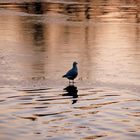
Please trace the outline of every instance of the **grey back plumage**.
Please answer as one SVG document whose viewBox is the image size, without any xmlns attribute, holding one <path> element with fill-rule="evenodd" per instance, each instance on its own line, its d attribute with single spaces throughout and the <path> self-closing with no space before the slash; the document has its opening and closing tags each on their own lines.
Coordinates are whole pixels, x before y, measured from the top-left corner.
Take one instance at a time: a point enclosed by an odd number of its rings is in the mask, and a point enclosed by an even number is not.
<svg viewBox="0 0 140 140">
<path fill-rule="evenodd" d="M 72 69 L 71 69 L 64 75 L 62 76 L 64 77 L 70 79 L 68 80 L 73 80 L 77 77 L 78 73 L 77 62 L 73 62 L 73 66 Z"/>
</svg>

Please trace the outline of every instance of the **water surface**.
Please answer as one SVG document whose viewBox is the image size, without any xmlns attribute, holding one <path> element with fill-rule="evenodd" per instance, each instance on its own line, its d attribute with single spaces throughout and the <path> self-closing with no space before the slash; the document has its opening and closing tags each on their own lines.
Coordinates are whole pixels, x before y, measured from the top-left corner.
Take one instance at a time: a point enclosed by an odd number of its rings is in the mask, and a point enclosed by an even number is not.
<svg viewBox="0 0 140 140">
<path fill-rule="evenodd" d="M 95 139 L 115 139 L 138 140 L 140 136 L 140 93 L 140 15 L 140 7 L 139 0 L 135 0 L 122 1 L 118 0 L 106 1 L 100 0 L 96 1 L 84 0 L 64 0 L 52 1 L 46 0 L 42 1 L 26 0 L 23 2 L 16 0 L 4 0 L 0 2 L 0 139 L 4 140 L 25 139 L 53 140 L 66 139 L 80 139 L 84 140 Z M 61 76 L 71 67 L 73 60 L 78 62 L 79 75 L 74 86 L 68 86 L 68 81 Z"/>
</svg>

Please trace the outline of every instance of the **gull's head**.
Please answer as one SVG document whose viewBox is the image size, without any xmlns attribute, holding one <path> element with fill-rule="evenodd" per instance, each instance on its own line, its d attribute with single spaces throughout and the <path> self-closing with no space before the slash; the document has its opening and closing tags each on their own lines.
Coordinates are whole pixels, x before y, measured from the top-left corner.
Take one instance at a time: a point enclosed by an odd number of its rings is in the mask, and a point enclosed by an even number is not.
<svg viewBox="0 0 140 140">
<path fill-rule="evenodd" d="M 77 62 L 73 62 L 73 66 L 76 66 L 78 63 Z"/>
</svg>

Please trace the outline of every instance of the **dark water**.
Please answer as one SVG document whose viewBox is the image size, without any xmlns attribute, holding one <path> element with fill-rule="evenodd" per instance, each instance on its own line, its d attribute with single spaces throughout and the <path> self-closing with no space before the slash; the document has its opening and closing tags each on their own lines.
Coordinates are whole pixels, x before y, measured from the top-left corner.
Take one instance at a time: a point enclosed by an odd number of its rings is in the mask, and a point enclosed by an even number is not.
<svg viewBox="0 0 140 140">
<path fill-rule="evenodd" d="M 0 139 L 5 140 L 25 139 L 54 140 L 81 139 L 79 140 L 100 139 L 107 140 L 111 139 L 134 140 L 138 140 L 140 136 L 140 60 L 140 0 L 93 0 L 51 0 L 53 1 L 46 0 L 42 1 L 28 0 L 21 1 L 17 0 L 1 0 L 0 3 Z M 60 77 L 71 67 L 73 60 L 78 62 L 79 75 L 74 86 L 68 86 L 68 81 Z"/>
</svg>

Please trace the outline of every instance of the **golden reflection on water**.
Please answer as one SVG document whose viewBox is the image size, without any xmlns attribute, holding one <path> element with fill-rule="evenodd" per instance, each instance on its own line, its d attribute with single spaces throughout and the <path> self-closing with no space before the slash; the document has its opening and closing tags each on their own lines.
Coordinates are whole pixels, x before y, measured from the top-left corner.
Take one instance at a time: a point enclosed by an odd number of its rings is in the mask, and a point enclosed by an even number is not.
<svg viewBox="0 0 140 140">
<path fill-rule="evenodd" d="M 134 84 L 139 85 L 139 72 L 140 68 L 139 61 L 139 40 L 140 36 L 139 31 L 139 26 L 132 24 L 109 24 L 101 23 L 88 26 L 73 26 L 51 23 L 53 24 L 45 23 L 42 19 L 38 21 L 38 17 L 19 17 L 15 16 L 13 17 L 9 16 L 8 21 L 9 25 L 5 24 L 6 20 L 5 17 L 2 17 L 1 32 L 1 51 L 4 57 L 6 65 L 2 65 L 3 69 L 7 69 L 3 67 L 8 67 L 11 69 L 10 73 L 2 71 L 4 76 L 9 74 L 9 78 L 14 78 L 18 77 L 17 73 L 19 73 L 19 76 L 28 78 L 35 77 L 42 77 L 41 79 L 47 78 L 48 79 L 58 80 L 68 67 L 70 67 L 73 61 L 79 61 L 79 80 L 97 81 L 108 82 L 115 82 L 129 84 Z"/>
<path fill-rule="evenodd" d="M 11 3 L 6 0 L 3 2 L 0 1 L 0 108 L 0 139 L 13 139 L 17 138 L 22 139 L 57 139 L 95 139 L 99 138 L 108 139 L 139 139 L 139 132 L 140 128 L 139 121 L 139 112 L 140 54 L 139 48 L 140 40 L 140 30 L 139 21 L 140 15 L 139 0 L 134 0 L 123 1 L 117 0 L 109 0 L 105 1 L 101 0 L 90 1 L 90 0 L 46 2 L 26 1 L 22 2 L 16 1 Z M 69 69 L 73 61 L 78 61 L 79 74 L 75 86 L 67 86 L 67 81 L 61 78 L 65 71 Z M 63 92 L 64 85 L 66 86 L 64 91 Z"/>
<path fill-rule="evenodd" d="M 108 82 L 121 82 L 125 84 L 130 84 L 134 83 L 138 85 L 140 76 L 139 71 L 140 67 L 139 48 L 139 24 L 126 24 L 130 22 L 125 20 L 123 25 L 115 21 L 107 23 L 103 22 L 99 23 L 96 19 L 91 25 L 92 20 L 90 20 L 89 25 L 83 19 L 79 25 L 79 21 L 69 22 L 62 15 L 64 14 L 70 18 L 69 10 L 73 10 L 70 13 L 75 13 L 74 16 L 77 20 L 76 13 L 81 14 L 85 9 L 87 3 L 81 2 L 80 4 L 58 3 L 25 3 L 27 2 L 19 4 L 6 4 L 5 6 L 9 10 L 17 12 L 17 14 L 13 13 L 13 15 L 5 15 L 6 13 L 2 13 L 0 30 L 1 34 L 1 52 L 7 56 L 12 56 L 13 58 L 5 65 L 2 66 L 11 68 L 10 79 L 18 79 L 22 78 L 37 79 L 47 79 L 56 81 L 63 74 L 61 69 L 68 69 L 68 66 L 75 60 L 79 62 L 79 72 L 80 70 L 79 80 L 87 80 L 91 82 L 101 81 Z M 124 3 L 120 3 L 120 1 L 109 1 L 105 3 L 101 1 L 94 3 L 94 2 L 90 5 L 94 10 L 94 6 L 100 7 L 112 6 L 116 8 L 128 5 L 125 12 L 137 17 L 137 9 L 139 6 L 137 2 L 133 3 L 131 0 L 130 5 Z M 102 17 L 96 15 L 95 17 L 98 19 L 103 18 L 112 19 L 111 17 L 107 17 L 102 14 Z M 105 14 L 113 13 L 112 9 Z M 76 11 L 71 9 L 78 7 L 80 11 L 77 9 Z M 8 74 L 8 73 L 2 71 L 4 76 Z M 17 73 L 19 73 L 20 77 L 16 78 Z M 125 16 L 121 16 L 122 20 L 126 18 Z M 14 7 L 12 9 L 8 7 L 9 5 Z M 121 18 L 113 16 L 113 18 L 119 19 Z M 134 11 L 132 12 L 131 8 L 135 8 Z M 68 13 L 64 13 L 64 9 L 68 12 Z M 49 16 L 50 12 L 54 14 Z M 25 12 L 21 14 L 19 11 Z M 33 12 L 33 15 L 29 12 Z M 56 20 L 52 19 L 56 17 Z M 95 12 L 91 10 L 90 12 Z M 27 13 L 27 15 L 23 14 Z"/>
</svg>

